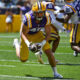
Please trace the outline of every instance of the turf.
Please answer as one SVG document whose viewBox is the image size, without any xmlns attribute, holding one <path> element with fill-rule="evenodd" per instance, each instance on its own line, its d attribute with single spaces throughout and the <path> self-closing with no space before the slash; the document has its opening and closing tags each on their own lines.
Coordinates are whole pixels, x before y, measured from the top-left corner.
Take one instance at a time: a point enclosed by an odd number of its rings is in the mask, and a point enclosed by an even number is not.
<svg viewBox="0 0 80 80">
<path fill-rule="evenodd" d="M 20 61 L 16 56 L 15 48 L 14 50 L 12 43 L 13 45 L 13 40 L 14 38 L 18 38 L 19 40 L 19 33 L 0 33 L 0 80 L 56 80 L 54 79 L 53 79 L 53 75 L 50 65 L 49 66 L 48 61 L 46 56 L 44 53 L 42 56 L 45 63 L 46 64 L 39 64 L 36 57 L 35 56 L 32 52 L 29 53 L 29 57 L 28 61 L 24 63 L 20 62 Z M 55 57 L 58 61 L 59 59 L 59 64 L 57 64 L 57 68 L 59 73 L 61 73 L 64 77 L 65 78 L 61 80 L 80 80 L 80 54 L 78 57 L 74 57 L 73 54 L 73 52 L 70 46 L 69 41 L 69 34 L 64 33 L 60 33 L 61 38 L 59 46 L 55 54 Z"/>
</svg>

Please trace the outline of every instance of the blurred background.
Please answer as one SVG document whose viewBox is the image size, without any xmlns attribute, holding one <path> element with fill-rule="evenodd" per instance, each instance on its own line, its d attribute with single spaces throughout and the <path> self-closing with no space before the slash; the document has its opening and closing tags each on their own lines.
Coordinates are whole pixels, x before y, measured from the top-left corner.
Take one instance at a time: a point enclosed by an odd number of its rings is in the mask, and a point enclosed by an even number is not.
<svg viewBox="0 0 80 80">
<path fill-rule="evenodd" d="M 37 0 L 0 0 L 0 32 L 19 32 L 20 28 L 21 22 L 25 13 L 31 10 L 32 3 L 33 4 L 35 3 L 33 2 L 39 1 Z M 56 5 L 62 7 L 64 4 L 64 0 L 56 0 L 55 3 Z M 65 27 L 68 29 L 68 28 L 67 24 Z M 46 1 L 44 0 L 39 0 L 40 1 Z"/>
<path fill-rule="evenodd" d="M 31 7 L 32 3 L 31 2 L 33 1 L 29 0 L 0 0 L 0 32 L 19 32 L 20 29 L 20 25 L 22 20 L 23 15 L 30 10 L 31 10 Z"/>
</svg>

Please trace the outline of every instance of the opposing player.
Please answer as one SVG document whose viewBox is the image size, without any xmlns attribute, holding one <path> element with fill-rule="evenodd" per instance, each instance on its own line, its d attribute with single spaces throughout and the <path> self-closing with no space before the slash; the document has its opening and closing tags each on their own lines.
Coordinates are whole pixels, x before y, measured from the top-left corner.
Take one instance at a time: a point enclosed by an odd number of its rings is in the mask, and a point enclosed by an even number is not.
<svg viewBox="0 0 80 80">
<path fill-rule="evenodd" d="M 42 48 L 48 58 L 49 63 L 51 66 L 54 73 L 54 78 L 63 78 L 63 76 L 62 76 L 57 72 L 56 67 L 55 59 L 51 49 L 50 50 L 50 46 L 48 42 L 48 41 L 50 37 L 51 26 L 50 28 L 51 20 L 50 15 L 45 11 L 46 9 L 44 5 L 42 4 L 44 3 L 38 2 L 36 3 L 32 6 L 32 10 L 29 12 L 25 14 L 25 16 L 24 20 L 22 24 L 21 31 L 21 37 L 20 48 L 18 42 L 15 38 L 14 43 L 14 44 L 16 48 L 16 53 L 20 60 L 23 62 L 27 61 L 29 53 L 29 48 L 28 48 L 30 44 L 30 42 L 35 43 L 40 43 L 42 45 L 41 48 L 41 50 Z M 45 28 L 46 36 L 47 37 L 44 37 L 42 32 L 40 30 L 41 28 Z"/>
<path fill-rule="evenodd" d="M 70 44 L 71 44 L 71 47 L 74 50 L 74 56 L 77 56 L 79 51 L 80 52 L 80 38 L 79 35 L 80 35 L 79 16 L 80 16 L 79 10 L 78 9 L 80 9 L 79 3 L 80 4 L 80 1 L 76 1 L 76 4 L 74 5 L 73 1 L 74 2 L 74 0 L 65 0 L 66 3 L 66 5 L 64 6 L 64 10 L 60 11 L 60 12 L 64 12 L 65 13 L 64 18 L 60 19 L 59 18 L 56 18 L 59 21 L 64 23 L 68 23 L 70 19 L 72 24 L 74 24 L 73 28 L 72 28 L 71 34 L 70 34 Z M 77 9 L 77 8 L 79 8 Z"/>
</svg>

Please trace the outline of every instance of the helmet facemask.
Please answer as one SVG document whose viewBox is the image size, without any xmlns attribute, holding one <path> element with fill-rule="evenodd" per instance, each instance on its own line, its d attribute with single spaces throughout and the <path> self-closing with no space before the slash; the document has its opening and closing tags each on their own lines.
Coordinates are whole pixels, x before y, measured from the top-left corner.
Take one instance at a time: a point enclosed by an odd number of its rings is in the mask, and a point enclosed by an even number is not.
<svg viewBox="0 0 80 80">
<path fill-rule="evenodd" d="M 35 15 L 36 20 L 41 21 L 45 15 L 45 11 L 36 11 L 38 12 L 34 12 L 34 17 Z"/>
</svg>

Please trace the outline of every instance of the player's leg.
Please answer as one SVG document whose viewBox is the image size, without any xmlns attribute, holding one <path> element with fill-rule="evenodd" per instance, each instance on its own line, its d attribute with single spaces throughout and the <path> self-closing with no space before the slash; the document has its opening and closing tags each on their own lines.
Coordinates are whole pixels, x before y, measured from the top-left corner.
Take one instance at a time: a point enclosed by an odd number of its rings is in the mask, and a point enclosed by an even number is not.
<svg viewBox="0 0 80 80">
<path fill-rule="evenodd" d="M 21 37 L 20 43 L 19 45 L 18 39 L 14 39 L 14 43 L 13 43 L 16 49 L 16 54 L 19 59 L 23 62 L 27 61 L 29 55 L 29 51 L 27 46 L 22 38 Z"/>
<path fill-rule="evenodd" d="M 25 42 L 24 42 L 23 38 L 21 38 L 20 45 L 20 60 L 23 62 L 27 61 L 29 56 L 29 49 Z"/>
<path fill-rule="evenodd" d="M 79 36 L 80 34 L 80 28 L 78 24 L 76 24 L 73 26 L 70 36 L 70 38 L 71 48 L 75 51 L 76 51 L 75 53 L 77 56 L 79 51 L 80 53 L 80 48 L 78 44 L 80 40 Z M 74 54 L 73 53 L 73 55 L 74 55 Z"/>
<path fill-rule="evenodd" d="M 75 26 L 73 27 L 71 32 L 70 39 L 71 47 L 74 51 L 73 55 L 76 56 L 78 56 L 78 52 L 80 52 L 80 48 L 79 44 L 80 38 L 79 39 L 80 32 L 79 28 L 80 29 L 78 24 L 75 24 L 77 25 L 73 25 Z"/>
<path fill-rule="evenodd" d="M 52 51 L 54 54 L 59 44 L 60 38 L 59 33 L 58 35 L 58 30 L 52 25 L 50 26 L 52 27 L 51 34 L 50 33 L 51 37 L 49 40 L 49 43 L 53 42 L 52 43 Z M 43 61 L 41 57 L 42 53 L 41 55 L 42 51 L 40 51 L 36 54 L 34 55 L 37 55 L 37 58 L 40 63 L 43 63 Z M 58 60 L 56 60 L 56 63 L 58 63 Z M 44 34 L 43 32 L 44 36 L 46 36 L 45 33 Z"/>
<path fill-rule="evenodd" d="M 42 51 L 39 51 L 35 53 L 36 58 L 37 56 L 38 61 L 40 64 L 44 64 L 44 62 L 42 58 Z"/>
<path fill-rule="evenodd" d="M 13 47 L 15 47 L 16 51 L 16 56 L 20 58 L 20 46 L 17 38 L 15 38 L 13 42 Z"/>
<path fill-rule="evenodd" d="M 55 52 L 58 47 L 60 41 L 60 37 L 57 38 L 57 39 L 53 41 L 52 46 L 52 52 L 54 52 L 55 54 Z"/>
<path fill-rule="evenodd" d="M 43 50 L 47 56 L 48 58 L 49 63 L 51 66 L 54 73 L 52 74 L 54 74 L 54 78 L 63 78 L 63 76 L 58 73 L 56 67 L 56 63 L 55 58 L 53 54 L 51 48 L 50 50 L 50 46 L 48 42 L 44 45 Z"/>
<path fill-rule="evenodd" d="M 60 37 L 57 29 L 55 26 L 51 25 L 52 29 L 51 32 L 50 36 L 51 35 L 50 41 L 52 41 L 52 51 L 54 54 L 58 46 L 60 41 Z"/>
</svg>

